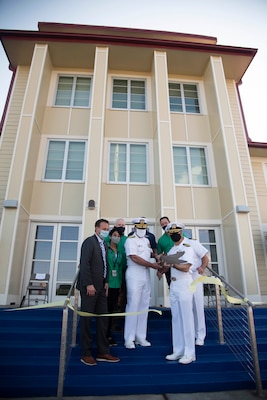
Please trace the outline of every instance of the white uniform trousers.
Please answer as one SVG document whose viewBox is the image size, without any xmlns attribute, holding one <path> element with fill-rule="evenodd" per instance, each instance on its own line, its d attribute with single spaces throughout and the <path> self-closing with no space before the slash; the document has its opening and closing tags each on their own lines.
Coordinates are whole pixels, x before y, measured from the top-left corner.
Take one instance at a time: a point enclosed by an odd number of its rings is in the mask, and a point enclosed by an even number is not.
<svg viewBox="0 0 267 400">
<path fill-rule="evenodd" d="M 198 282 L 196 289 L 193 296 L 193 310 L 194 314 L 195 332 L 195 338 L 204 341 L 206 336 L 206 326 L 204 308 L 204 293 L 203 284 L 202 282 Z M 193 280 L 195 280 L 202 276 L 197 271 L 192 273 Z"/>
<path fill-rule="evenodd" d="M 143 311 L 149 309 L 150 295 L 151 289 L 149 268 L 141 267 L 140 266 L 138 271 L 138 267 L 132 266 L 128 266 L 126 273 L 127 297 L 126 313 L 129 312 L 129 313 Z M 125 317 L 124 336 L 125 342 L 146 339 L 147 333 L 147 328 L 148 312 L 137 315 L 126 315 Z"/>
<path fill-rule="evenodd" d="M 192 281 L 191 276 L 173 281 L 171 281 L 170 290 L 170 301 L 172 317 L 172 330 L 173 352 L 181 356 L 195 357 L 195 333 L 194 328 L 193 305 L 193 294 L 189 288 Z"/>
</svg>

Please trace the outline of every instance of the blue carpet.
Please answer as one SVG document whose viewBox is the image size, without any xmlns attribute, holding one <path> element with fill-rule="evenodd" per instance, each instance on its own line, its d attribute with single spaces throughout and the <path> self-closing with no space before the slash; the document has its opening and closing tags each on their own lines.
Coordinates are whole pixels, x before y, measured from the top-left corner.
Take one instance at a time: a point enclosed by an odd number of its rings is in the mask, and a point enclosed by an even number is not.
<svg viewBox="0 0 267 400">
<path fill-rule="evenodd" d="M 64 387 L 64 396 L 92 396 L 202 392 L 255 389 L 255 384 L 243 365 L 246 361 L 246 354 L 241 353 L 238 360 L 227 344 L 222 345 L 218 344 L 218 334 L 214 321 L 217 315 L 210 310 L 206 310 L 207 332 L 207 338 L 203 347 L 196 347 L 197 360 L 190 365 L 182 365 L 175 361 L 167 362 L 164 357 L 171 352 L 171 318 L 169 309 L 163 309 L 163 316 L 149 312 L 148 337 L 153 346 L 146 348 L 138 347 L 133 350 L 128 350 L 123 347 L 123 332 L 114 332 L 113 337 L 118 342 L 117 346 L 111 348 L 111 352 L 121 358 L 121 362 L 112 364 L 99 362 L 97 366 L 91 367 L 85 365 L 80 362 L 81 351 L 78 326 L 77 339 L 78 345 L 72 350 L 67 369 Z M 5 311 L 1 309 L 0 314 L 0 397 L 48 397 L 57 395 L 57 389 L 61 331 L 62 309 L 47 309 L 16 311 Z M 267 388 L 267 308 L 257 308 L 254 313 L 263 388 Z M 240 339 L 240 343 L 233 343 L 237 347 L 242 345 L 242 324 L 238 319 L 235 310 L 226 309 L 223 311 L 231 322 L 231 329 Z"/>
</svg>

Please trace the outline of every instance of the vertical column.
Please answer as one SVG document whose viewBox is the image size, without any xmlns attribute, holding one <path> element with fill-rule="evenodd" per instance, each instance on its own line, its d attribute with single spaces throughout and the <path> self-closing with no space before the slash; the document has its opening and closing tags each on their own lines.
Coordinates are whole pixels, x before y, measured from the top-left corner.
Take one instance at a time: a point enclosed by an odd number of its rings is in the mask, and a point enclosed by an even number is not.
<svg viewBox="0 0 267 400">
<path fill-rule="evenodd" d="M 167 57 L 165 52 L 155 51 L 154 54 L 154 82 L 155 96 L 156 126 L 156 139 L 157 147 L 154 152 L 159 156 L 154 158 L 159 162 L 154 168 L 158 168 L 158 180 L 160 201 L 159 210 L 160 214 L 169 216 L 170 220 L 174 220 L 176 217 L 176 200 L 174 178 L 172 148 L 172 135 L 170 114 L 169 101 L 168 80 Z"/>
<path fill-rule="evenodd" d="M 108 63 L 108 48 L 96 47 L 95 57 L 93 83 L 91 103 L 91 110 L 89 127 L 87 159 L 86 171 L 84 204 L 85 206 L 83 220 L 83 232 L 84 238 L 93 231 L 94 223 L 100 216 L 100 206 L 101 190 L 102 174 L 103 152 L 104 126 L 106 91 Z M 94 200 L 95 204 L 95 209 L 91 210 L 87 208 L 89 200 Z"/>
<path fill-rule="evenodd" d="M 19 291 L 21 271 L 21 260 L 23 260 L 26 242 L 28 223 L 28 215 L 29 211 L 33 178 L 34 173 L 28 173 L 35 170 L 39 144 L 38 139 L 40 136 L 36 119 L 36 112 L 41 89 L 45 66 L 48 56 L 47 45 L 36 44 L 33 55 L 19 121 L 17 131 L 16 140 L 6 193 L 7 204 L 10 200 L 17 206 L 10 208 L 4 208 L 1 224 L 0 240 L 1 270 L 0 303 L 4 304 L 8 303 L 8 294 L 11 301 L 17 301 L 17 294 Z M 16 276 L 16 280 L 10 281 L 11 275 Z M 12 281 L 12 287 L 9 286 Z"/>
<path fill-rule="evenodd" d="M 236 205 L 248 205 L 240 157 L 240 150 L 237 143 L 236 134 L 226 83 L 222 61 L 220 57 L 211 57 L 210 61 L 212 78 L 213 83 L 215 90 L 215 103 L 218 109 L 218 124 L 215 130 L 215 123 L 213 130 L 217 135 L 214 135 L 213 146 L 220 197 L 223 226 L 224 241 L 226 249 L 226 255 L 228 267 L 228 280 L 234 284 L 240 291 L 246 294 L 252 294 L 259 293 L 259 286 L 257 268 L 251 230 L 251 223 L 249 213 L 238 213 Z M 247 163 L 251 162 L 248 157 Z"/>
</svg>

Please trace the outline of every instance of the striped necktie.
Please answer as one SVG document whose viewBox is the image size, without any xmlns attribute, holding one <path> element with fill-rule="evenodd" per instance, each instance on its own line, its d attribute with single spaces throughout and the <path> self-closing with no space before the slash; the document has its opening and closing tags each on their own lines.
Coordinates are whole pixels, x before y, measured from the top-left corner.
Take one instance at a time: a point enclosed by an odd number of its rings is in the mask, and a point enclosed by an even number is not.
<svg viewBox="0 0 267 400">
<path fill-rule="evenodd" d="M 104 278 L 106 278 L 107 274 L 107 270 L 106 255 L 106 251 L 104 243 L 101 239 L 99 242 L 101 248 L 103 261 L 104 265 Z"/>
</svg>

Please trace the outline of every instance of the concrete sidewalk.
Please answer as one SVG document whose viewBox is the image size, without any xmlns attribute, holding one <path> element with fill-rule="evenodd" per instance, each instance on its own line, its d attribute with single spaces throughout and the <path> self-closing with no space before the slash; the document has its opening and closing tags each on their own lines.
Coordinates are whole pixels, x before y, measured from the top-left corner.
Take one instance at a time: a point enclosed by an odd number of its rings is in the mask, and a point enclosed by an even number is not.
<svg viewBox="0 0 267 400">
<path fill-rule="evenodd" d="M 63 400 L 246 400 L 267 399 L 267 391 L 264 391 L 263 396 L 259 397 L 255 391 L 243 390 L 245 391 L 234 391 L 212 392 L 186 393 L 157 394 L 151 394 L 146 395 L 140 394 L 136 395 L 108 396 L 91 396 L 69 397 L 63 397 Z M 35 398 L 11 398 L 14 400 L 57 400 L 57 397 L 42 397 L 38 398 L 34 397 Z M 7 400 L 11 400 L 12 399 L 1 398 L 0 399 Z"/>
</svg>

